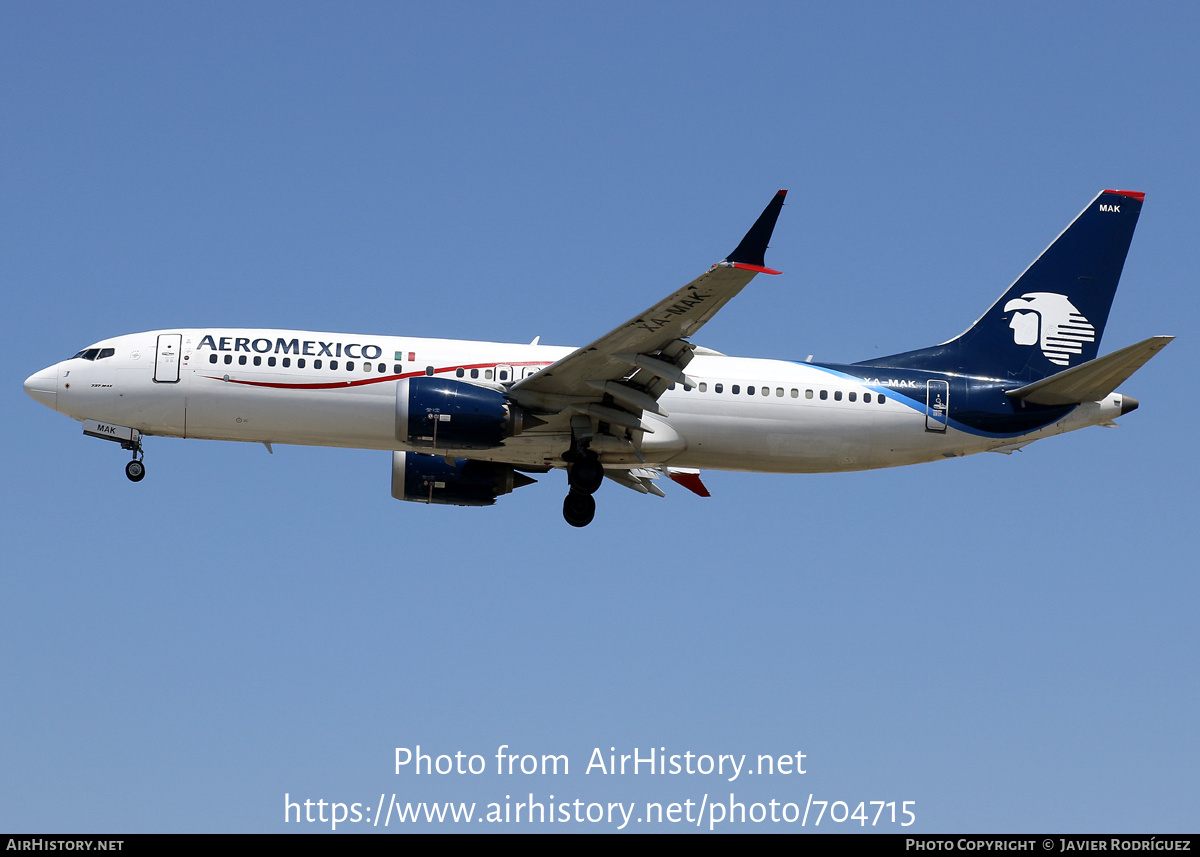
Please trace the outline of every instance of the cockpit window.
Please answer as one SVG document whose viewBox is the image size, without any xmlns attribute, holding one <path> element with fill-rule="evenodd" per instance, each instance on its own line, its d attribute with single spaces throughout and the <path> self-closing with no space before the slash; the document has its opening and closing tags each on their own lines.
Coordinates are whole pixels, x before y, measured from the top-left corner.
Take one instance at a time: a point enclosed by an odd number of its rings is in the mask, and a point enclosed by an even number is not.
<svg viewBox="0 0 1200 857">
<path fill-rule="evenodd" d="M 82 350 L 70 359 L 84 359 L 90 361 L 111 357 L 115 355 L 115 348 L 110 347 L 106 348 L 90 348 Z"/>
</svg>

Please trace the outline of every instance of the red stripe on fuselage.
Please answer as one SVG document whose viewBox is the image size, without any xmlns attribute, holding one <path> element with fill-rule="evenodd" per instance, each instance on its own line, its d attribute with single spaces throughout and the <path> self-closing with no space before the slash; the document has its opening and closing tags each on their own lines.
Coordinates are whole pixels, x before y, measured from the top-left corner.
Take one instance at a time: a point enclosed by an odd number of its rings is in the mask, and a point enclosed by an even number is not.
<svg viewBox="0 0 1200 857">
<path fill-rule="evenodd" d="M 338 382 L 300 383 L 274 382 L 264 382 L 227 378 L 223 376 L 200 376 L 205 378 L 222 382 L 250 386 L 280 389 L 311 390 L 322 389 L 340 389 L 381 383 L 409 378 L 426 376 L 426 370 Z M 492 363 L 457 365 L 435 369 L 434 375 L 459 369 L 469 370 L 476 369 L 493 369 L 499 366 L 549 366 L 554 361 L 526 361 L 522 362 Z"/>
</svg>

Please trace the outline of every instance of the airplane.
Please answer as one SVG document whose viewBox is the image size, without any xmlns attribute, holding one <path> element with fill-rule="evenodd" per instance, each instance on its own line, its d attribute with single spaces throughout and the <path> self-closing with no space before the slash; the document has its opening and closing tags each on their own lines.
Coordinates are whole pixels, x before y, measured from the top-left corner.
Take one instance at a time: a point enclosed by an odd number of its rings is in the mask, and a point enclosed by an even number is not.
<svg viewBox="0 0 1200 857">
<path fill-rule="evenodd" d="M 482 506 L 535 481 L 530 475 L 565 469 L 569 489 L 562 508 L 568 525 L 584 527 L 595 518 L 595 495 L 605 478 L 640 493 L 666 496 L 656 481 L 664 477 L 703 497 L 710 496 L 699 475 L 705 469 L 790 473 L 857 471 L 927 462 L 987 451 L 1010 453 L 1042 438 L 1112 421 L 1138 407 L 1138 400 L 1115 390 L 1174 338 L 1158 335 L 1098 358 L 1097 352 L 1144 198 L 1141 192 L 1104 189 L 966 332 L 939 345 L 851 364 L 731 357 L 693 342 L 698 330 L 759 274 L 776 275 L 763 258 L 787 193 L 780 190 L 733 251 L 692 282 L 580 349 L 524 344 L 266 329 L 165 329 L 104 339 L 27 378 L 23 388 L 35 400 L 82 423 L 84 435 L 115 441 L 132 454 L 125 473 L 135 483 L 145 478 L 143 438 L 161 436 L 279 444 L 391 450 L 393 498 L 424 503 Z"/>
</svg>

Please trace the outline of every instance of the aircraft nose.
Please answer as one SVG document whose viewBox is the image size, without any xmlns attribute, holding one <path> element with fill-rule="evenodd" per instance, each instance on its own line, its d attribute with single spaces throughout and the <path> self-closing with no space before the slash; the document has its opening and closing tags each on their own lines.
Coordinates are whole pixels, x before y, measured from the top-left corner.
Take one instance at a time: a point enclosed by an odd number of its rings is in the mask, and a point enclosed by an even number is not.
<svg viewBox="0 0 1200 857">
<path fill-rule="evenodd" d="M 24 389 L 27 394 L 40 403 L 52 409 L 57 410 L 58 370 L 57 366 L 53 366 L 35 373 L 25 380 Z"/>
</svg>

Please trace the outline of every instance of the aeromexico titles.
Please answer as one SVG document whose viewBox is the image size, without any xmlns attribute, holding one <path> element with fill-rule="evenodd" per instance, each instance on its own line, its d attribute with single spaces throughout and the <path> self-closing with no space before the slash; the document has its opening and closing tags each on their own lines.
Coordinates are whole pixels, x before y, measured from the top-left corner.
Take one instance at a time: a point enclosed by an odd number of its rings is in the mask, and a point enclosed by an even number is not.
<svg viewBox="0 0 1200 857">
<path fill-rule="evenodd" d="M 83 423 L 84 434 L 116 441 L 133 454 L 125 472 L 135 482 L 144 478 L 143 441 L 148 435 L 252 442 L 391 450 L 393 496 L 401 500 L 458 505 L 489 505 L 538 474 L 564 469 L 569 489 L 562 512 L 570 525 L 585 526 L 595 515 L 594 495 L 606 477 L 633 491 L 665 496 L 656 481 L 664 476 L 705 497 L 701 469 L 798 473 L 860 470 L 926 462 L 986 451 L 1010 452 L 1040 438 L 1092 425 L 1107 425 L 1139 404 L 1115 389 L 1173 338 L 1159 335 L 1098 358 L 1098 348 L 1145 195 L 1133 191 L 1104 190 L 966 332 L 940 345 L 847 365 L 725 356 L 692 341 L 700 328 L 759 273 L 779 274 L 765 266 L 764 255 L 787 192 L 779 191 L 734 251 L 691 283 L 583 348 L 279 330 L 171 329 L 106 338 L 24 381 L 32 398 Z"/>
</svg>

